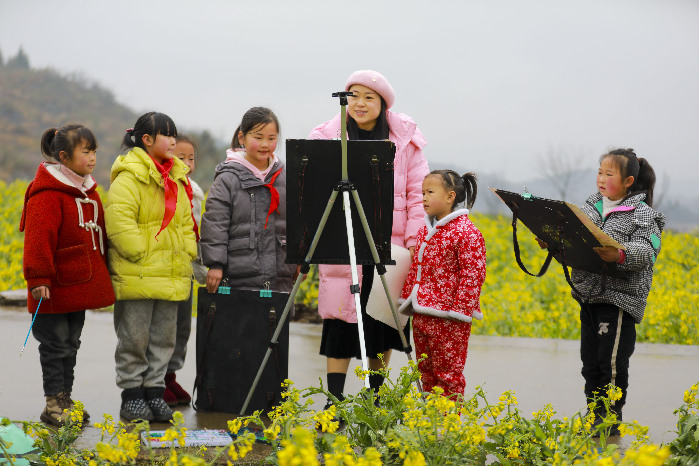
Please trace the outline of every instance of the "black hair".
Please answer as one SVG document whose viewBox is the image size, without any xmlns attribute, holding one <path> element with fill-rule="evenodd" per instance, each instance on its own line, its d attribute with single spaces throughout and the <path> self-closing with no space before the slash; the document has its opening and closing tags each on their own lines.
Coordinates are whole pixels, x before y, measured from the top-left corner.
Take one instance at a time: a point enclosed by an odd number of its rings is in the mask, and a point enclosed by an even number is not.
<svg viewBox="0 0 699 466">
<path fill-rule="evenodd" d="M 389 138 L 389 127 L 387 117 L 387 110 L 385 100 L 380 95 L 381 103 L 381 109 L 374 128 L 370 131 L 366 132 L 360 137 L 360 129 L 354 119 L 348 114 L 347 123 L 347 135 L 349 140 L 365 139 L 374 140 L 385 140 Z"/>
<path fill-rule="evenodd" d="M 175 137 L 176 143 L 182 142 L 189 143 L 193 147 L 195 155 L 197 154 L 198 150 L 198 146 L 195 140 L 191 137 L 187 135 L 179 135 Z"/>
<path fill-rule="evenodd" d="M 71 159 L 75 150 L 81 143 L 85 144 L 90 151 L 97 150 L 98 145 L 96 138 L 91 130 L 83 125 L 79 124 L 69 124 L 58 128 L 49 128 L 43 134 L 41 140 L 41 151 L 45 158 L 49 161 L 63 162 L 60 157 L 60 152 L 65 152 L 67 161 Z"/>
<path fill-rule="evenodd" d="M 613 149 L 600 157 L 600 163 L 605 159 L 610 158 L 614 166 L 618 167 L 621 175 L 622 181 L 630 176 L 634 176 L 634 183 L 629 187 L 626 197 L 641 193 L 646 193 L 645 203 L 652 207 L 653 197 L 653 193 L 656 181 L 656 176 L 654 170 L 646 159 L 637 157 L 633 149 L 629 148 Z"/>
<path fill-rule="evenodd" d="M 466 208 L 471 209 L 477 197 L 477 178 L 475 173 L 471 172 L 465 174 L 461 176 L 456 172 L 452 170 L 436 170 L 429 173 L 427 176 L 440 176 L 443 186 L 447 192 L 454 191 L 456 195 L 452 210 L 453 211 L 455 206 L 466 201 Z"/>
<path fill-rule="evenodd" d="M 256 128 L 270 123 L 274 123 L 277 129 L 277 133 L 281 133 L 281 130 L 278 119 L 271 109 L 264 107 L 252 107 L 244 114 L 241 123 L 235 131 L 231 143 L 231 149 L 241 148 L 242 146 L 239 141 L 238 135 L 241 131 L 243 133 L 243 137 Z"/>
<path fill-rule="evenodd" d="M 159 134 L 167 136 L 177 137 L 177 129 L 173 120 L 168 115 L 158 112 L 149 112 L 140 116 L 137 120 L 133 128 L 127 130 L 121 145 L 122 149 L 130 149 L 137 147 L 146 150 L 142 139 L 144 135 L 149 135 L 154 138 Z"/>
</svg>

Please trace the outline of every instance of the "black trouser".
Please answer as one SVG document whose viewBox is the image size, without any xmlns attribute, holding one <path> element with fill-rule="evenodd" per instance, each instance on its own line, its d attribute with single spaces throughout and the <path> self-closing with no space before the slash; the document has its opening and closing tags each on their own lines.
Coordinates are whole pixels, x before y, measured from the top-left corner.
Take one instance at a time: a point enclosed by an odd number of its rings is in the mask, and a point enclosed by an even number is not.
<svg viewBox="0 0 699 466">
<path fill-rule="evenodd" d="M 627 394 L 629 374 L 629 360 L 635 348 L 636 334 L 635 322 L 631 315 L 625 312 L 615 305 L 603 303 L 599 304 L 588 304 L 581 305 L 580 317 L 581 323 L 581 358 L 583 365 L 581 372 L 585 380 L 585 394 L 589 403 L 595 394 L 606 396 L 605 385 L 612 384 L 622 389 L 622 397 L 612 404 L 612 409 L 618 413 L 625 404 Z"/>
<path fill-rule="evenodd" d="M 74 378 L 74 370 L 76 363 L 77 353 L 80 346 L 80 339 L 85 319 L 85 311 L 54 314 L 37 314 L 32 330 L 33 335 L 39 343 L 39 352 L 42 371 L 44 392 L 45 396 L 53 396 L 61 392 L 72 393 Z"/>
</svg>

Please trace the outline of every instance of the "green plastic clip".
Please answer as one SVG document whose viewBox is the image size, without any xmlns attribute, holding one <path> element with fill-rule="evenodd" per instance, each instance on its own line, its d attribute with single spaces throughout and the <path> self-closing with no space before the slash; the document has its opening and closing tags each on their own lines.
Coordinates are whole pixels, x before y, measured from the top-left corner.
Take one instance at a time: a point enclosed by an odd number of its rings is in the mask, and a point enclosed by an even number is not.
<svg viewBox="0 0 699 466">
<path fill-rule="evenodd" d="M 524 187 L 523 185 L 524 191 L 521 195 L 524 199 L 530 200 L 532 198 L 532 194 L 529 193 L 525 185 Z"/>
</svg>

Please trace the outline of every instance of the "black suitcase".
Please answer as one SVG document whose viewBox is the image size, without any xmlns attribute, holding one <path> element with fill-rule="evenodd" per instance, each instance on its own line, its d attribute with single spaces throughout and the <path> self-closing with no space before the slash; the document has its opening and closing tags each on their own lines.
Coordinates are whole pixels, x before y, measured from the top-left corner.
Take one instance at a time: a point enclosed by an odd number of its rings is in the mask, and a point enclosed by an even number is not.
<svg viewBox="0 0 699 466">
<path fill-rule="evenodd" d="M 223 291 L 231 294 L 221 294 L 222 288 L 215 294 L 209 294 L 203 286 L 198 292 L 197 338 L 196 342 L 197 372 L 194 389 L 195 400 L 194 405 L 196 410 L 234 413 L 239 414 L 265 355 L 289 297 L 288 293 L 231 289 Z M 281 401 L 281 384 L 288 376 L 289 319 L 286 320 L 245 414 L 249 414 L 256 410 L 268 411 Z"/>
</svg>

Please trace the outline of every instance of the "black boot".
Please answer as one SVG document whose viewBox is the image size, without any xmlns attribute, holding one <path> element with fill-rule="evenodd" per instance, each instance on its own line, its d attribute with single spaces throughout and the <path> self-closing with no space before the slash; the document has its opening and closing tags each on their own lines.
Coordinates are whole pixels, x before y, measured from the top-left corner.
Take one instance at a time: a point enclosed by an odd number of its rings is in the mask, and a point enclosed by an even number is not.
<svg viewBox="0 0 699 466">
<path fill-rule="evenodd" d="M 167 422 L 173 419 L 173 412 L 163 398 L 165 387 L 151 387 L 145 389 L 145 400 L 153 415 L 153 420 L 156 422 Z"/>
<path fill-rule="evenodd" d="M 153 421 L 154 417 L 153 413 L 146 402 L 144 396 L 144 389 L 140 388 L 124 389 L 121 394 L 122 400 L 120 412 L 121 417 L 131 422 L 138 421 Z"/>
</svg>

